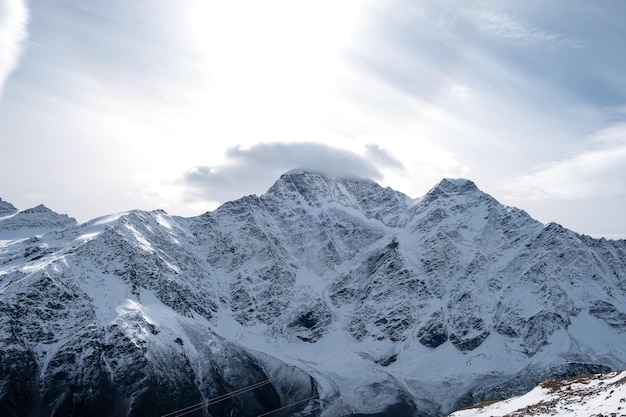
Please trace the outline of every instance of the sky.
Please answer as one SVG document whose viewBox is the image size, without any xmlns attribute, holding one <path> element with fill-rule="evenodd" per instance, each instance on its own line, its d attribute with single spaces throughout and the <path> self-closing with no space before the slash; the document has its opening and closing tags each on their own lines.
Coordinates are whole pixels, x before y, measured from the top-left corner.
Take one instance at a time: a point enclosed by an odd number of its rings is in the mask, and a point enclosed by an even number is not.
<svg viewBox="0 0 626 417">
<path fill-rule="evenodd" d="M 333 175 L 366 177 L 414 197 L 420 197 L 444 177 L 467 178 L 504 204 L 520 207 L 542 223 L 555 222 L 584 235 L 626 239 L 626 37 L 626 1 L 486 0 L 228 0 L 113 0 L 105 2 L 72 2 L 57 0 L 0 0 L 0 197 L 22 210 L 42 203 L 81 222 L 103 215 L 134 209 L 163 209 L 173 215 L 194 216 L 247 194 L 262 194 L 285 172 L 294 168 L 312 169 Z"/>
</svg>

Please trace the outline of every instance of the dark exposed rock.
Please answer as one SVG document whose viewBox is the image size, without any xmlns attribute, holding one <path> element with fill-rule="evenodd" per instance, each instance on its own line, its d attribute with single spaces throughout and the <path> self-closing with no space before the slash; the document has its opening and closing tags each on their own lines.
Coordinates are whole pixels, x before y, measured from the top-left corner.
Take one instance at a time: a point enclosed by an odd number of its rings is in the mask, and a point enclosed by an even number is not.
<svg viewBox="0 0 626 417">
<path fill-rule="evenodd" d="M 313 304 L 305 305 L 298 309 L 294 313 L 294 319 L 288 323 L 286 331 L 295 334 L 297 338 L 303 341 L 313 343 L 320 339 L 327 331 L 332 319 L 331 315 L 324 303 L 320 300 L 316 300 Z"/>
<path fill-rule="evenodd" d="M 449 336 L 450 340 L 455 347 L 461 351 L 470 351 L 475 349 L 489 336 L 489 332 L 485 331 L 473 337 L 468 337 L 460 336 L 454 333 Z"/>
<path fill-rule="evenodd" d="M 620 330 L 626 329 L 626 314 L 620 311 L 612 304 L 602 300 L 595 300 L 589 308 L 589 313 L 594 316 L 605 321 L 611 326 Z"/>
<path fill-rule="evenodd" d="M 535 354 L 547 344 L 550 336 L 559 329 L 565 329 L 568 324 L 562 316 L 554 312 L 542 311 L 529 318 L 523 336 L 524 341 L 528 355 L 531 356 Z"/>
<path fill-rule="evenodd" d="M 448 340 L 448 334 L 443 318 L 442 311 L 436 311 L 431 315 L 429 319 L 418 331 L 417 336 L 420 343 L 432 349 L 436 348 Z"/>
</svg>

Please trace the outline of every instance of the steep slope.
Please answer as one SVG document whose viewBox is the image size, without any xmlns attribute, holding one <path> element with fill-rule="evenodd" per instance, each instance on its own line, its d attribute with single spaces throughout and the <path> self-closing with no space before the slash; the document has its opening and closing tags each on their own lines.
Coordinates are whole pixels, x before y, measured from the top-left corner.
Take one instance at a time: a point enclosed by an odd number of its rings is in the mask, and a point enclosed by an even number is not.
<svg viewBox="0 0 626 417">
<path fill-rule="evenodd" d="M 263 196 L 248 196 L 194 218 L 173 217 L 162 211 L 135 211 L 96 219 L 81 225 L 41 207 L 34 212 L 0 217 L 0 406 L 12 415 L 160 415 L 195 404 L 188 415 L 259 415 L 280 408 L 283 415 L 438 415 L 475 402 L 515 395 L 531 389 L 538 380 L 626 368 L 626 241 L 595 240 L 552 224 L 544 226 L 519 209 L 503 206 L 466 179 L 444 179 L 419 200 L 364 179 L 332 178 L 319 173 L 291 171 L 280 178 Z M 240 390 L 218 402 L 209 400 Z"/>
</svg>

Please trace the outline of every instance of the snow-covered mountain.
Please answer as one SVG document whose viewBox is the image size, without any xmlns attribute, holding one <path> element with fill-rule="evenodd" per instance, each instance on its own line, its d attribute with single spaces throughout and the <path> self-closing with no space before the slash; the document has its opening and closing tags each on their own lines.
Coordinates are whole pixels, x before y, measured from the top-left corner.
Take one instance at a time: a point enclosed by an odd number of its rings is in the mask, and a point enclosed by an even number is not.
<svg viewBox="0 0 626 417">
<path fill-rule="evenodd" d="M 135 211 L 98 218 L 81 225 L 42 206 L 16 213 L 10 204 L 0 220 L 0 409 L 7 416 L 135 416 L 152 415 L 243 416 L 278 415 L 347 416 L 441 415 L 472 403 L 520 394 L 544 379 L 626 368 L 626 242 L 584 237 L 555 224 L 542 225 L 521 210 L 502 205 L 465 179 L 444 179 L 419 200 L 367 180 L 333 178 L 314 172 L 292 171 L 284 175 L 262 196 L 250 195 L 194 218 L 173 217 L 162 211 Z"/>
</svg>

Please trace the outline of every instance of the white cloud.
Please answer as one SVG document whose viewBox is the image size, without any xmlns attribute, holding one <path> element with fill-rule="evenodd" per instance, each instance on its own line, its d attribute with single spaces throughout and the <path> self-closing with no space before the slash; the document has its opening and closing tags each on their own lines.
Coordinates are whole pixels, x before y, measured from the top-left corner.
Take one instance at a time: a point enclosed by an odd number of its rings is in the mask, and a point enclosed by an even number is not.
<svg viewBox="0 0 626 417">
<path fill-rule="evenodd" d="M 449 88 L 448 93 L 449 95 L 457 100 L 462 101 L 467 101 L 473 98 L 473 92 L 468 86 L 461 84 L 454 84 Z"/>
<path fill-rule="evenodd" d="M 626 124 L 621 124 L 600 131 L 590 138 L 584 148 L 566 158 L 546 164 L 537 168 L 533 173 L 521 176 L 505 183 L 505 187 L 513 200 L 577 200 L 624 195 L 626 188 Z"/>
<path fill-rule="evenodd" d="M 2 94 L 3 88 L 6 81 L 9 76 L 17 66 L 23 49 L 23 43 L 27 36 L 27 31 L 26 27 L 28 20 L 28 10 L 24 0 L 0 0 L 0 97 Z"/>
</svg>

